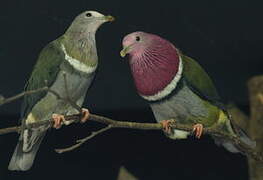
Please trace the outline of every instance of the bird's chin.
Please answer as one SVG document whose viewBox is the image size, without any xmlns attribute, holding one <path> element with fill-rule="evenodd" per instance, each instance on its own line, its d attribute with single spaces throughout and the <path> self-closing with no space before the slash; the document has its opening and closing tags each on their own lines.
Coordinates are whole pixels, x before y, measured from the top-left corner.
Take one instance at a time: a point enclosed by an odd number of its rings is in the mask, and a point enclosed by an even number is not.
<svg viewBox="0 0 263 180">
<path fill-rule="evenodd" d="M 128 62 L 131 68 L 132 67 L 133 69 L 133 67 L 138 65 L 138 59 L 134 58 L 133 59 L 131 55 L 129 55 L 128 59 L 127 57 L 128 61 Z"/>
</svg>

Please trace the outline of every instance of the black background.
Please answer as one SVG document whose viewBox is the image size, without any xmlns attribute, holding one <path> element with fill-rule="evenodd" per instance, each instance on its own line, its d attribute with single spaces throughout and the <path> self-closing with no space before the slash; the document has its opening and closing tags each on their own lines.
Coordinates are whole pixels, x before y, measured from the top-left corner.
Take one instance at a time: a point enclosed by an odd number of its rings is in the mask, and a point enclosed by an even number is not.
<svg viewBox="0 0 263 180">
<path fill-rule="evenodd" d="M 145 1 L 140 0 L 124 1 L 81 0 L 63 1 L 47 0 L 43 1 L 27 0 L 19 0 L 9 1 L 5 0 L 0 3 L 0 58 L 1 62 L 0 71 L 0 93 L 6 96 L 10 96 L 22 91 L 25 83 L 31 72 L 39 52 L 48 43 L 63 34 L 75 16 L 85 10 L 96 10 L 104 14 L 110 14 L 116 17 L 116 21 L 102 26 L 98 31 L 96 36 L 98 53 L 100 61 L 98 75 L 94 84 L 90 90 L 85 104 L 91 111 L 120 120 L 130 120 L 144 122 L 154 122 L 152 113 L 147 105 L 136 93 L 127 62 L 119 56 L 122 38 L 127 34 L 134 31 L 140 30 L 157 34 L 171 41 L 186 54 L 196 59 L 206 70 L 213 79 L 220 94 L 225 102 L 233 101 L 246 111 L 248 110 L 248 101 L 246 85 L 247 80 L 252 76 L 262 74 L 263 57 L 261 51 L 263 39 L 262 10 L 263 1 L 230 1 L 226 0 L 216 1 Z M 91 140 L 82 147 L 72 152 L 60 155 L 55 153 L 52 149 L 72 144 L 79 137 L 83 137 L 100 126 L 91 122 L 84 125 L 75 125 L 63 128 L 59 131 L 51 130 L 42 145 L 34 165 L 30 171 L 23 173 L 14 173 L 7 171 L 7 165 L 16 143 L 17 135 L 11 134 L 0 137 L 0 179 L 45 179 L 49 178 L 78 179 L 115 179 L 120 165 L 124 165 L 133 173 L 141 179 L 247 179 L 247 170 L 246 159 L 242 156 L 229 153 L 222 148 L 216 147 L 210 138 L 206 137 L 201 140 L 192 139 L 180 141 L 173 141 L 164 137 L 161 132 L 151 131 L 121 130 L 112 130 Z M 2 122 L 1 127 L 15 125 L 19 115 L 20 101 L 3 106 L 0 110 Z"/>
</svg>

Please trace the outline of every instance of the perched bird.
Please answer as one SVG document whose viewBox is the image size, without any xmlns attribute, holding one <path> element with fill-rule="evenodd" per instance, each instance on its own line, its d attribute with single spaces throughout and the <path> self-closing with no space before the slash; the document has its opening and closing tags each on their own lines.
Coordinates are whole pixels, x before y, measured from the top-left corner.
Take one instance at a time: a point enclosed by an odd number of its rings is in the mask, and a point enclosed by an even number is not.
<svg viewBox="0 0 263 180">
<path fill-rule="evenodd" d="M 48 44 L 41 52 L 29 80 L 26 85 L 25 90 L 34 90 L 42 87 L 47 86 L 53 91 L 57 92 L 60 96 L 66 98 L 67 96 L 78 105 L 82 106 L 86 93 L 94 77 L 98 63 L 95 36 L 97 29 L 104 23 L 115 19 L 111 16 L 107 16 L 95 11 L 85 11 L 76 17 L 65 33 L 57 39 Z M 54 94 L 45 91 L 25 96 L 22 106 L 21 114 L 22 126 L 26 124 L 32 123 L 53 118 L 55 122 L 53 127 L 59 128 L 64 120 L 64 116 L 78 112 L 69 103 L 59 99 Z M 18 170 L 25 171 L 31 168 L 38 149 L 48 127 L 42 125 L 40 128 L 32 129 L 25 129 L 21 134 L 8 168 L 10 170 Z M 88 119 L 89 113 L 87 109 L 82 109 L 83 113 L 82 121 L 84 122 Z M 66 82 L 67 86 L 65 86 L 65 78 Z"/>
<path fill-rule="evenodd" d="M 212 81 L 208 75 L 196 61 L 185 55 L 180 51 L 170 42 L 156 35 L 144 32 L 134 32 L 125 36 L 122 43 L 123 49 L 120 53 L 122 57 L 129 54 L 129 64 L 138 94 L 148 102 L 152 110 L 157 121 L 162 123 L 165 132 L 167 136 L 173 139 L 186 139 L 190 132 L 179 130 L 170 130 L 169 125 L 170 121 L 167 119 L 174 119 L 179 123 L 192 125 L 197 138 L 201 138 L 203 127 L 217 127 L 224 132 L 233 135 L 238 135 L 245 144 L 254 147 L 255 143 L 249 139 L 243 131 L 231 122 L 231 119 L 220 100 L 220 98 Z M 239 152 L 239 149 L 228 141 L 214 137 L 217 144 L 222 144 L 228 150 L 232 152 Z"/>
</svg>

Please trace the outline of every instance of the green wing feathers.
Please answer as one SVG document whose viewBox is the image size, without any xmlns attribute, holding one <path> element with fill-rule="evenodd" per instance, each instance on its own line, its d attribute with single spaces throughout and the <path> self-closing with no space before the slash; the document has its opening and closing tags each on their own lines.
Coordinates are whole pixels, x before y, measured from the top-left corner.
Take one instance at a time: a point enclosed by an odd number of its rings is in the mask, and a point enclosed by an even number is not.
<svg viewBox="0 0 263 180">
<path fill-rule="evenodd" d="M 183 72 L 183 76 L 187 82 L 193 89 L 197 94 L 204 97 L 208 100 L 213 101 L 220 102 L 220 98 L 215 87 L 213 82 L 211 79 L 201 66 L 194 60 L 193 59 L 182 54 L 180 54 L 180 55 L 182 59 L 184 68 Z"/>
<path fill-rule="evenodd" d="M 218 121 L 220 110 L 219 112 L 219 108 L 225 112 L 225 108 L 221 101 L 213 82 L 206 72 L 205 71 L 196 61 L 191 58 L 181 54 L 181 56 L 183 63 L 183 77 L 188 86 L 189 87 L 190 87 L 193 92 L 205 101 L 203 101 L 207 109 L 209 109 L 209 113 L 208 117 L 202 118 L 201 117 L 200 122 L 195 122 L 197 123 L 201 123 L 206 126 L 208 127 L 214 125 Z"/>
<path fill-rule="evenodd" d="M 25 88 L 25 90 L 34 90 L 40 88 L 41 88 L 47 85 L 49 88 L 53 84 L 60 69 L 60 65 L 64 59 L 64 54 L 60 47 L 60 43 L 56 41 L 53 41 L 44 48 L 41 52 L 37 61 L 35 65 L 32 73 L 29 79 Z M 45 96 L 47 92 L 42 91 L 44 92 L 39 92 L 34 94 L 28 95 L 24 97 L 24 101 L 22 107 L 22 118 L 27 116 L 27 115 L 38 101 Z"/>
</svg>

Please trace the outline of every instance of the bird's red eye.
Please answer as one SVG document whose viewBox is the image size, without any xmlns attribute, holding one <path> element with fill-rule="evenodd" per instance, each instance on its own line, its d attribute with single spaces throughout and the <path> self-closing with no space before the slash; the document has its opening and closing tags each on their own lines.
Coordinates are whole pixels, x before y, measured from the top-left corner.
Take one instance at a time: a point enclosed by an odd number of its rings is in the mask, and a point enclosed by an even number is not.
<svg viewBox="0 0 263 180">
<path fill-rule="evenodd" d="M 136 36 L 136 41 L 140 41 L 140 37 L 138 36 Z"/>
</svg>

